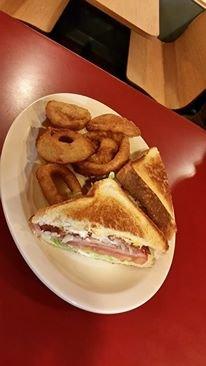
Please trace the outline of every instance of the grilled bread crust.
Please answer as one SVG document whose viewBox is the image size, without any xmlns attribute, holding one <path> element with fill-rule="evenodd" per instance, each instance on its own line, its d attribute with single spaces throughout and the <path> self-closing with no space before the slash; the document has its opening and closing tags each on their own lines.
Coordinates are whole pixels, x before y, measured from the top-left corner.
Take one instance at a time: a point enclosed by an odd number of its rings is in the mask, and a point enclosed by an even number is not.
<svg viewBox="0 0 206 366">
<path fill-rule="evenodd" d="M 140 158 L 133 161 L 129 161 L 117 174 L 117 178 L 122 186 L 137 202 L 145 212 L 164 234 L 167 240 L 171 239 L 176 229 L 172 200 L 165 168 L 157 148 L 151 148 L 144 153 Z"/>
</svg>

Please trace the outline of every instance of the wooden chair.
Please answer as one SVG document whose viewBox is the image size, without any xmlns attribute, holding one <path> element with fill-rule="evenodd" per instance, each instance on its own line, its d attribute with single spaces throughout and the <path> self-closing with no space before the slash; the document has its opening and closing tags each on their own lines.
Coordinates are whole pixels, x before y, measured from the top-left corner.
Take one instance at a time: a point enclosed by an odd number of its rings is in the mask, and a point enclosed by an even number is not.
<svg viewBox="0 0 206 366">
<path fill-rule="evenodd" d="M 34 26 L 39 29 L 45 32 L 50 32 L 53 28 L 57 21 L 61 15 L 64 9 L 69 2 L 69 0 L 14 0 L 10 1 L 4 0 L 0 0 L 0 10 L 8 14 L 13 17 L 23 21 Z"/>
<path fill-rule="evenodd" d="M 206 0 L 193 0 L 202 7 L 206 8 Z"/>
<path fill-rule="evenodd" d="M 127 77 L 130 81 L 143 89 L 160 103 L 171 109 L 178 109 L 187 105 L 201 93 L 206 87 L 206 11 L 197 16 L 180 37 L 171 43 L 165 43 L 154 37 L 140 34 L 132 31 L 130 41 L 127 68 Z"/>
<path fill-rule="evenodd" d="M 89 3 L 115 19 L 126 26 L 135 31 L 142 31 L 151 35 L 158 36 L 159 34 L 159 0 L 104 0 L 85 0 Z"/>
</svg>

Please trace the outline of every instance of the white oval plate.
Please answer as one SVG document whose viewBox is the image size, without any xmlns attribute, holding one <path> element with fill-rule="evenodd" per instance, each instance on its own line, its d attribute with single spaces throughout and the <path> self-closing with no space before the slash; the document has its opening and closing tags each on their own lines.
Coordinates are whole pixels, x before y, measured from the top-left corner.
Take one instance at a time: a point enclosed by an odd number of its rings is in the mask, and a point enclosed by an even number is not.
<svg viewBox="0 0 206 366">
<path fill-rule="evenodd" d="M 4 213 L 11 233 L 18 248 L 27 263 L 40 280 L 50 289 L 61 298 L 77 307 L 93 312 L 108 314 L 124 312 L 135 308 L 145 303 L 156 293 L 164 281 L 171 265 L 175 246 L 175 238 L 171 241 L 169 251 L 159 259 L 152 268 L 144 269 L 115 265 L 98 260 L 94 260 L 53 247 L 37 239 L 32 233 L 28 225 L 28 220 L 38 208 L 46 204 L 36 180 L 34 172 L 38 159 L 35 147 L 35 141 L 37 134 L 38 128 L 45 119 L 45 106 L 48 100 L 54 99 L 79 105 L 88 109 L 93 116 L 105 113 L 117 113 L 105 105 L 88 97 L 74 94 L 64 93 L 45 96 L 32 104 L 21 113 L 14 121 L 8 133 L 3 147 L 1 161 L 1 195 Z M 147 146 L 142 137 L 131 139 L 131 152 L 140 148 Z"/>
</svg>

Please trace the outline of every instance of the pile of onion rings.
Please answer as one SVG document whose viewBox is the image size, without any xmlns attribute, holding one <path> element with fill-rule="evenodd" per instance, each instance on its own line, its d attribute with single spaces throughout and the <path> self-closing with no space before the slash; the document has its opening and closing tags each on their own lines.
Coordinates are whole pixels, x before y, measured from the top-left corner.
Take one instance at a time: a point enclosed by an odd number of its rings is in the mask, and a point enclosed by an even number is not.
<svg viewBox="0 0 206 366">
<path fill-rule="evenodd" d="M 68 199 L 68 195 L 59 191 L 56 182 L 56 177 L 61 179 L 70 190 L 73 195 L 77 193 L 84 194 L 84 188 L 80 184 L 73 170 L 90 179 L 88 184 L 93 184 L 93 182 L 109 175 L 110 172 L 117 172 L 130 159 L 130 146 L 129 137 L 140 136 L 140 130 L 134 123 L 120 116 L 113 114 L 106 114 L 98 116 L 92 119 L 90 113 L 87 109 L 71 104 L 52 100 L 47 103 L 46 108 L 46 121 L 42 123 L 36 143 L 36 147 L 39 155 L 46 163 L 38 168 L 36 172 L 36 176 L 42 191 L 49 204 L 53 204 L 62 202 Z M 76 132 L 85 128 L 87 131 Z M 69 164 L 72 170 L 64 165 Z"/>
</svg>

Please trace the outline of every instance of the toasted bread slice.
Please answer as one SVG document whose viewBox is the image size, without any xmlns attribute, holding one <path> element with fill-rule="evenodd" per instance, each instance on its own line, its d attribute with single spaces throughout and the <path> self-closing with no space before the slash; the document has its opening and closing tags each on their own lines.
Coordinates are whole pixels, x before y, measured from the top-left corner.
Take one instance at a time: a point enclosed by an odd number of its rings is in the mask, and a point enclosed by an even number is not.
<svg viewBox="0 0 206 366">
<path fill-rule="evenodd" d="M 173 206 L 166 171 L 159 152 L 157 148 L 153 147 L 145 151 L 140 158 L 133 161 L 129 161 L 118 173 L 116 177 L 124 189 L 134 198 L 144 211 L 165 235 L 166 239 L 171 239 L 176 229 Z"/>
<path fill-rule="evenodd" d="M 112 179 L 108 178 L 95 183 L 89 192 L 87 196 L 72 199 L 63 203 L 39 210 L 31 219 L 31 223 L 34 231 L 42 230 L 51 231 L 53 227 L 58 232 L 64 232 L 64 234 L 76 234 L 88 240 L 95 240 L 106 243 L 106 239 L 118 241 L 122 241 L 131 247 L 147 247 L 150 253 L 149 257 L 157 257 L 168 249 L 168 244 L 160 230 L 153 223 L 143 212 L 143 211 L 132 202 L 117 183 Z M 85 250 L 81 247 L 81 252 Z M 129 264 L 133 264 L 131 260 Z M 124 262 L 124 257 L 121 261 Z"/>
</svg>

